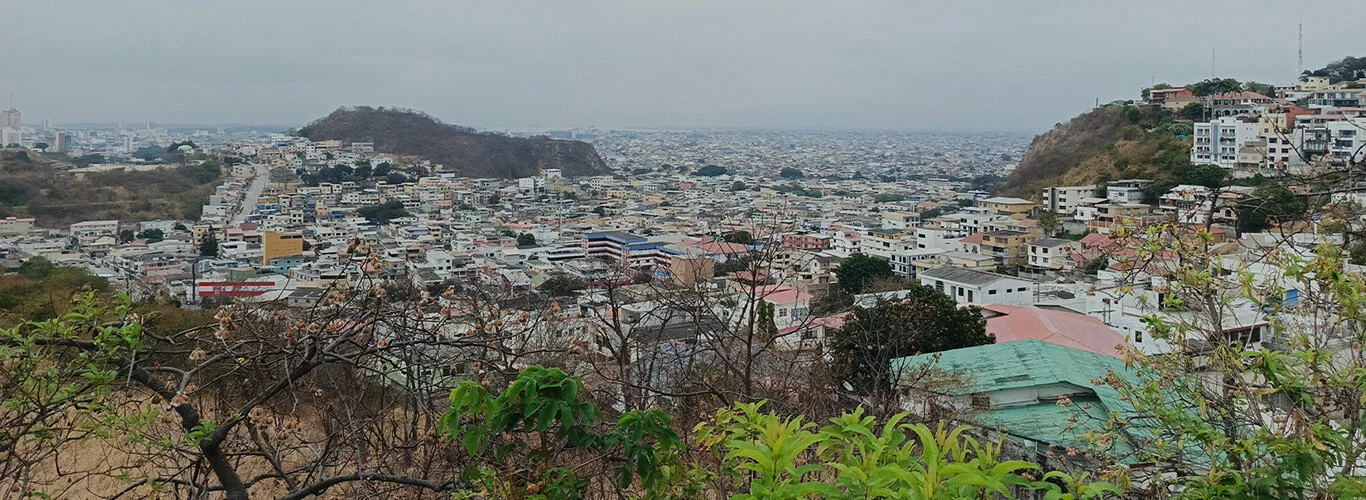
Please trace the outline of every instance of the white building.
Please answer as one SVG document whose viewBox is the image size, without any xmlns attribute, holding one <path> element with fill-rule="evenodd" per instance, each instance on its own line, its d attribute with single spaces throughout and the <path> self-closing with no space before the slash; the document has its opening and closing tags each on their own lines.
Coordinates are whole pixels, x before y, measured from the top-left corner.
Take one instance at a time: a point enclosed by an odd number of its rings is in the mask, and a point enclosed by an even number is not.
<svg viewBox="0 0 1366 500">
<path fill-rule="evenodd" d="M 999 304 L 1021 306 L 1025 307 L 1034 305 L 1034 283 L 1025 280 L 1005 275 L 953 266 L 944 266 L 919 272 L 920 282 L 950 296 L 959 304 Z"/>
<path fill-rule="evenodd" d="M 1074 266 L 1070 251 L 1077 243 L 1069 240 L 1056 238 L 1047 238 L 1029 243 L 1027 264 L 1030 268 L 1044 272 L 1070 271 Z"/>
<path fill-rule="evenodd" d="M 1096 186 L 1091 184 L 1086 186 L 1067 186 L 1044 188 L 1043 193 L 1043 208 L 1064 215 L 1072 215 L 1080 204 L 1081 200 L 1095 196 Z"/>
<path fill-rule="evenodd" d="M 1106 184 L 1106 192 L 1105 197 L 1112 202 L 1118 204 L 1125 204 L 1142 203 L 1144 196 L 1144 188 L 1155 181 L 1147 179 L 1129 179 L 1125 180 L 1113 181 Z"/>
<path fill-rule="evenodd" d="M 1190 161 L 1195 165 L 1212 164 L 1227 168 L 1237 167 L 1239 150 L 1246 143 L 1258 140 L 1259 127 L 1256 122 L 1246 122 L 1230 116 L 1225 116 L 1210 122 L 1194 123 L 1194 143 L 1190 155 Z"/>
<path fill-rule="evenodd" d="M 32 231 L 35 220 L 34 218 L 25 218 L 7 217 L 0 220 L 0 236 L 9 236 L 24 235 Z"/>
<path fill-rule="evenodd" d="M 961 246 L 960 240 L 970 234 L 967 230 L 957 229 L 917 228 L 916 233 L 916 248 L 923 250 L 941 251 L 946 252 L 959 250 Z"/>
<path fill-rule="evenodd" d="M 71 236 L 78 238 L 97 236 L 117 236 L 119 224 L 118 220 L 101 220 L 99 221 L 86 221 L 75 223 L 70 225 L 70 230 Z"/>
<path fill-rule="evenodd" d="M 7 128 L 0 128 L 0 147 L 7 147 L 11 145 L 22 145 L 23 141 L 23 134 L 21 129 L 15 128 Z"/>
</svg>

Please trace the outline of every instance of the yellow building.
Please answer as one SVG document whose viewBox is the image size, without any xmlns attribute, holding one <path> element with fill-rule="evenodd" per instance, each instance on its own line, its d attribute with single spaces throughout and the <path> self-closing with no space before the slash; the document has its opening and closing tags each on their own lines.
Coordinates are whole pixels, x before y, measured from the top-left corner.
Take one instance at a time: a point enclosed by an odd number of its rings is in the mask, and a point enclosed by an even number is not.
<svg viewBox="0 0 1366 500">
<path fill-rule="evenodd" d="M 267 231 L 263 239 L 263 252 L 262 265 L 269 265 L 271 259 L 300 255 L 304 252 L 303 244 L 304 240 L 302 234 L 297 232 L 288 233 Z"/>
</svg>

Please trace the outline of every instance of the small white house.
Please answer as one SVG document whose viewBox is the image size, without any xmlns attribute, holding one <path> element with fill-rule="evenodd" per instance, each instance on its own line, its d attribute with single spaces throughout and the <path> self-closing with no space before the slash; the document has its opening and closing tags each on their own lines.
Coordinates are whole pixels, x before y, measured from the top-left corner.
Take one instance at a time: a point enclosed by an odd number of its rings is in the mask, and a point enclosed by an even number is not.
<svg viewBox="0 0 1366 500">
<path fill-rule="evenodd" d="M 1012 305 L 1025 307 L 1034 305 L 1034 284 L 1029 281 L 1005 275 L 955 266 L 944 266 L 919 272 L 919 282 L 952 297 L 960 304 L 995 304 Z"/>
</svg>

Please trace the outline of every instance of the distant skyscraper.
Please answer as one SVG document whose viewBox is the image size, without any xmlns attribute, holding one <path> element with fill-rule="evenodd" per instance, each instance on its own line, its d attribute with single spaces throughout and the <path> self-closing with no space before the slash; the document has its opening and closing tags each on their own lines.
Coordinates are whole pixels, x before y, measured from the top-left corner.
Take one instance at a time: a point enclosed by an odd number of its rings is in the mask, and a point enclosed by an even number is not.
<svg viewBox="0 0 1366 500">
<path fill-rule="evenodd" d="M 53 151 L 63 153 L 70 151 L 70 134 L 63 131 L 54 132 L 54 138 Z"/>
<path fill-rule="evenodd" d="M 11 145 L 22 144 L 23 142 L 22 133 L 21 129 L 5 127 L 7 128 L 0 128 L 0 145 L 7 147 Z"/>
<path fill-rule="evenodd" d="M 13 108 L 4 111 L 0 111 L 0 128 L 9 128 L 20 129 L 22 124 L 21 115 L 19 110 Z"/>
</svg>

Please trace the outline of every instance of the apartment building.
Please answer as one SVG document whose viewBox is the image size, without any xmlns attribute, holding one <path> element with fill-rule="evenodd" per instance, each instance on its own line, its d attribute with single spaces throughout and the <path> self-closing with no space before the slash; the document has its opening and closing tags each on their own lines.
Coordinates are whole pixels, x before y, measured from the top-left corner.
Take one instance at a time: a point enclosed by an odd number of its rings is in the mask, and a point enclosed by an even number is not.
<svg viewBox="0 0 1366 500">
<path fill-rule="evenodd" d="M 1194 124 L 1194 142 L 1190 155 L 1190 161 L 1196 165 L 1211 164 L 1231 169 L 1237 166 L 1239 150 L 1247 143 L 1258 140 L 1258 124 L 1254 121 L 1245 121 L 1233 116 L 1224 116 L 1208 122 Z"/>
<path fill-rule="evenodd" d="M 1083 199 L 1095 197 L 1096 185 L 1088 185 L 1086 186 L 1067 186 L 1044 188 L 1042 195 L 1044 209 L 1064 215 L 1073 215 Z"/>
<path fill-rule="evenodd" d="M 1105 203 L 1095 205 L 1095 219 L 1090 222 L 1090 228 L 1097 233 L 1107 234 L 1120 227 L 1135 225 L 1145 217 L 1152 215 L 1152 206 L 1141 203 Z"/>
<path fill-rule="evenodd" d="M 652 241 L 645 237 L 618 231 L 584 234 L 584 253 L 587 258 L 604 260 L 616 265 L 634 268 L 663 268 L 670 265 L 674 256 L 682 255 L 681 250 L 666 248 L 666 243 Z"/>
<path fill-rule="evenodd" d="M 272 261 L 282 258 L 302 255 L 304 251 L 304 241 L 302 233 L 296 232 L 284 232 L 266 231 L 262 240 L 262 255 L 261 262 L 263 266 L 272 265 Z"/>
<path fill-rule="evenodd" d="M 1032 239 L 1032 235 L 1027 232 L 1004 230 L 986 231 L 962 239 L 963 251 L 990 256 L 994 259 L 997 265 L 1010 267 L 1023 265 L 1026 261 L 1028 242 Z"/>
<path fill-rule="evenodd" d="M 1031 242 L 1028 246 L 1028 268 L 1041 272 L 1054 272 L 1071 270 L 1074 266 L 1070 251 L 1079 244 L 1070 240 L 1055 238 L 1048 238 Z"/>
<path fill-rule="evenodd" d="M 0 219 L 0 236 L 18 236 L 27 234 L 33 230 L 35 219 L 29 218 L 5 217 L 4 219 Z"/>
<path fill-rule="evenodd" d="M 1253 92 L 1244 91 L 1244 92 L 1229 93 L 1212 96 L 1210 102 L 1213 117 L 1232 117 L 1236 116 L 1262 113 L 1276 101 L 1270 97 Z"/>
<path fill-rule="evenodd" d="M 990 213 L 1004 215 L 1019 219 L 1027 218 L 1038 206 L 1036 203 L 1025 199 L 1005 197 L 994 197 L 981 200 L 977 205 Z"/>
<path fill-rule="evenodd" d="M 1366 90 L 1360 89 L 1326 89 L 1312 92 L 1308 104 L 1308 108 L 1323 110 L 1331 110 L 1335 108 L 1358 108 L 1366 104 Z"/>
</svg>

